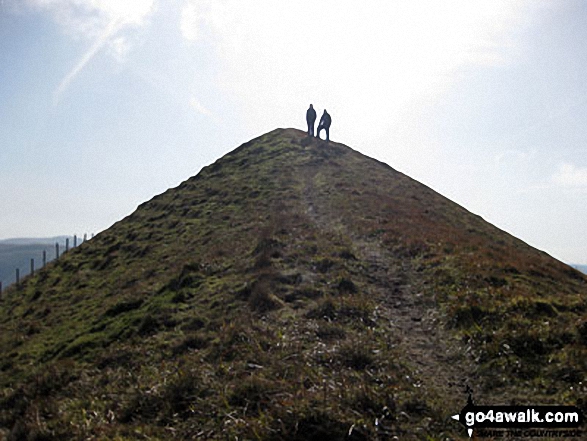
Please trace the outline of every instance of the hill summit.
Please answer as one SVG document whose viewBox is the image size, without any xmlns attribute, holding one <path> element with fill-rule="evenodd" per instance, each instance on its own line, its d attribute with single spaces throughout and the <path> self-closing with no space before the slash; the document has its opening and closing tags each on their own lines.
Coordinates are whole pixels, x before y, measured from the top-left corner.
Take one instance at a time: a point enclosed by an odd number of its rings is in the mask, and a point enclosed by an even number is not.
<svg viewBox="0 0 587 441">
<path fill-rule="evenodd" d="M 464 437 L 463 427 L 449 418 L 466 403 L 465 386 L 472 388 L 477 402 L 488 404 L 570 404 L 584 407 L 587 390 L 587 277 L 502 231 L 425 186 L 386 165 L 335 142 L 325 143 L 294 129 L 277 129 L 238 147 L 190 179 L 138 207 L 134 213 L 3 293 L 0 305 L 0 431 L 10 439 L 252 439 L 291 440 L 443 439 Z"/>
</svg>

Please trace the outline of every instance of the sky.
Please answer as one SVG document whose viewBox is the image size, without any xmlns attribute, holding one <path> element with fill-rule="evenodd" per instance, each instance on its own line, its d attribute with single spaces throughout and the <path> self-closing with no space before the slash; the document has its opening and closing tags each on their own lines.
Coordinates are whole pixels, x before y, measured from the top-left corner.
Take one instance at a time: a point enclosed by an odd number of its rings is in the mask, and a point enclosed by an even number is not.
<svg viewBox="0 0 587 441">
<path fill-rule="evenodd" d="M 197 174 L 199 170 L 245 142 L 281 126 L 305 129 L 305 111 L 311 102 L 320 115 L 325 108 L 332 115 L 331 139 L 378 159 L 430 187 L 511 234 L 565 262 L 587 264 L 587 83 L 584 79 L 587 68 L 587 3 L 577 0 L 342 1 L 195 0 L 0 0 L 0 239 L 98 233 L 134 211 L 139 204 Z"/>
</svg>

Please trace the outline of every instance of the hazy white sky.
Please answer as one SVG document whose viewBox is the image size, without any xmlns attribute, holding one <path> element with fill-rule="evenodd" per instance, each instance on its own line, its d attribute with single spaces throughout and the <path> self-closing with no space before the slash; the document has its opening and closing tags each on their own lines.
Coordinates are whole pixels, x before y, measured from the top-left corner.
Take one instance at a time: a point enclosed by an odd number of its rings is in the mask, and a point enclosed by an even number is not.
<svg viewBox="0 0 587 441">
<path fill-rule="evenodd" d="M 197 173 L 201 168 L 249 139 L 278 127 L 305 128 L 305 110 L 311 102 L 320 114 L 325 107 L 332 116 L 331 138 L 385 162 L 434 189 L 501 228 L 566 262 L 587 263 L 587 86 L 583 78 L 587 67 L 587 4 L 579 0 L 348 1 L 192 0 L 0 0 L 0 238 L 99 232 L 131 212 L 140 203 Z"/>
</svg>

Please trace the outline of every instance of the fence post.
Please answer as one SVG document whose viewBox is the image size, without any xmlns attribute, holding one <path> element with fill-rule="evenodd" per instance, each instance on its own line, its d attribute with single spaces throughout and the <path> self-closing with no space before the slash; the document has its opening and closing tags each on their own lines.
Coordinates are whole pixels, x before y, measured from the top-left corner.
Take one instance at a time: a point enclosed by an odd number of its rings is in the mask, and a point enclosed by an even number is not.
<svg viewBox="0 0 587 441">
<path fill-rule="evenodd" d="M 69 238 L 66 238 L 65 251 L 66 253 L 69 249 Z"/>
<path fill-rule="evenodd" d="M 57 241 L 55 245 L 56 255 L 56 260 L 59 259 L 59 244 Z"/>
<path fill-rule="evenodd" d="M 18 287 L 20 280 L 20 272 L 18 267 L 16 270 L 16 284 Z"/>
<path fill-rule="evenodd" d="M 74 248 L 77 247 L 77 235 L 74 235 L 73 242 L 73 246 Z"/>
<path fill-rule="evenodd" d="M 43 268 L 46 266 L 46 250 L 43 250 L 42 264 Z"/>
<path fill-rule="evenodd" d="M 30 275 L 33 275 L 35 270 L 34 259 L 35 258 L 31 258 L 30 263 Z"/>
</svg>

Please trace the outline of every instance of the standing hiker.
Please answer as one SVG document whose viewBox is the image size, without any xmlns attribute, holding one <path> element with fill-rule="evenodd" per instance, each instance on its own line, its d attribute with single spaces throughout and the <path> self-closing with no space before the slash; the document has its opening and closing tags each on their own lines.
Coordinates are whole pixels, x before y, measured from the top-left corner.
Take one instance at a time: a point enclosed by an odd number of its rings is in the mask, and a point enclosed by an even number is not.
<svg viewBox="0 0 587 441">
<path fill-rule="evenodd" d="M 311 103 L 310 106 L 306 113 L 306 117 L 308 128 L 308 136 L 313 136 L 314 134 L 314 126 L 316 118 L 316 112 Z"/>
<path fill-rule="evenodd" d="M 331 118 L 329 114 L 328 114 L 326 110 L 324 110 L 324 112 L 320 120 L 317 130 L 317 136 L 319 139 L 320 135 L 320 131 L 325 128 L 326 134 L 326 140 L 328 143 L 329 139 L 329 130 L 331 123 Z"/>
</svg>

